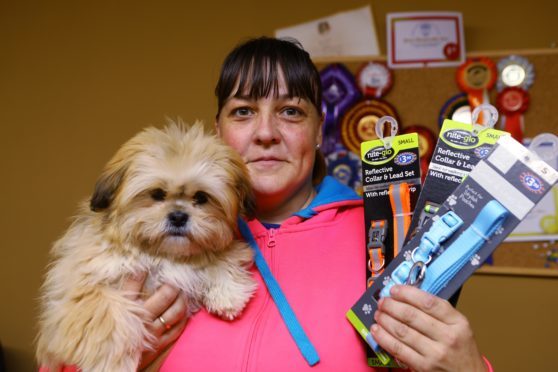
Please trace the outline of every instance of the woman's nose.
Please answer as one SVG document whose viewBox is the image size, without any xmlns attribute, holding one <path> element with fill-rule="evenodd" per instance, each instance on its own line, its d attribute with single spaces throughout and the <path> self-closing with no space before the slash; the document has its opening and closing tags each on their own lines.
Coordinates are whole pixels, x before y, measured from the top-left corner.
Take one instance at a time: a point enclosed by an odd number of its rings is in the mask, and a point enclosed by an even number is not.
<svg viewBox="0 0 558 372">
<path fill-rule="evenodd" d="M 276 119 L 273 114 L 267 113 L 261 113 L 257 119 L 257 123 L 254 135 L 256 142 L 262 144 L 267 145 L 277 143 L 279 142 L 280 137 L 278 129 L 278 123 Z"/>
</svg>

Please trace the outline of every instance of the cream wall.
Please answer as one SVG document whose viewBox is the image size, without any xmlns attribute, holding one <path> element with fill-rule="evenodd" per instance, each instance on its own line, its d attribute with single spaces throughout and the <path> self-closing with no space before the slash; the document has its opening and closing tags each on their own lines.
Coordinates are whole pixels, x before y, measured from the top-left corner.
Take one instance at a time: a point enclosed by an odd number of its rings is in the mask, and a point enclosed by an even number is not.
<svg viewBox="0 0 558 372">
<path fill-rule="evenodd" d="M 0 340 L 4 346 L 9 371 L 29 371 L 34 369 L 32 340 L 35 334 L 36 299 L 50 244 L 63 232 L 78 202 L 88 195 L 103 165 L 123 141 L 146 125 L 161 125 L 167 117 L 181 117 L 188 122 L 199 118 L 211 125 L 215 103 L 212 92 L 221 61 L 230 48 L 247 37 L 273 34 L 274 29 L 372 3 L 381 46 L 385 53 L 385 13 L 391 11 L 434 10 L 456 10 L 464 13 L 467 49 L 472 50 L 492 50 L 549 47 L 558 40 L 555 15 L 557 7 L 553 1 L 535 0 L 519 5 L 502 1 L 400 1 L 394 0 L 368 1 L 301 1 L 287 0 L 272 2 L 242 0 L 217 2 L 169 1 L 5 1 L 0 1 L 0 148 L 2 213 L 0 226 L 3 239 L 0 257 Z M 525 319 L 534 306 L 497 301 L 510 316 L 509 320 L 495 315 L 484 299 L 494 299 L 518 285 L 528 283 L 523 279 L 490 279 L 476 277 L 465 288 L 461 307 L 470 317 L 484 351 L 504 370 L 519 363 L 505 364 L 504 351 L 514 340 L 505 333 L 514 326 L 521 337 L 523 328 L 511 323 L 516 319 Z M 555 301 L 536 311 L 536 320 L 558 330 L 552 314 L 558 309 Z M 557 289 L 556 281 L 545 281 L 534 288 L 541 291 L 532 298 L 546 298 Z M 550 333 L 533 334 L 534 342 L 556 344 Z M 551 352 L 540 365 L 553 366 Z M 493 325 L 505 319 L 504 331 Z M 520 337 L 522 343 L 532 343 Z"/>
</svg>

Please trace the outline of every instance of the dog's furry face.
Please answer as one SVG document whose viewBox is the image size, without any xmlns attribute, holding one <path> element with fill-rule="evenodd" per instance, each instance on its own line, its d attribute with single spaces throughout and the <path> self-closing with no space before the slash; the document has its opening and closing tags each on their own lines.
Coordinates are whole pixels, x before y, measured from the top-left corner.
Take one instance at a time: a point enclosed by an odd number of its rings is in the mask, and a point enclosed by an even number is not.
<svg viewBox="0 0 558 372">
<path fill-rule="evenodd" d="M 238 214 L 249 215 L 253 212 L 253 199 L 246 169 L 238 154 L 215 137 L 204 133 L 203 124 L 197 123 L 188 129 L 182 124 L 171 123 L 163 131 L 150 127 L 129 140 L 116 154 L 107 165 L 96 185 L 90 204 L 92 210 L 101 214 L 110 239 L 125 249 L 140 249 L 154 255 L 178 257 L 188 257 L 204 251 L 220 251 L 232 242 Z"/>
</svg>

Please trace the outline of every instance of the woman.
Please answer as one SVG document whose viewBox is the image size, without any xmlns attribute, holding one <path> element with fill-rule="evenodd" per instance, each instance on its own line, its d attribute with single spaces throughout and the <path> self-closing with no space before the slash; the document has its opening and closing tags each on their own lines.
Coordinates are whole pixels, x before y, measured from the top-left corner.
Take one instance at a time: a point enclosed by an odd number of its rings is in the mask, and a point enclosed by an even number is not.
<svg viewBox="0 0 558 372">
<path fill-rule="evenodd" d="M 241 154 L 249 170 L 257 202 L 256 218 L 247 224 L 266 261 L 320 358 L 320 362 L 311 368 L 299 351 L 256 268 L 253 273 L 260 287 L 240 318 L 230 322 L 219 319 L 202 310 L 192 317 L 172 348 L 154 362 L 151 367 L 162 365 L 161 370 L 215 371 L 219 370 L 294 371 L 311 369 L 329 371 L 368 371 L 365 344 L 345 318 L 345 313 L 365 290 L 364 230 L 362 201 L 354 192 L 329 177 L 324 178 L 324 163 L 319 151 L 322 121 L 320 76 L 306 52 L 293 42 L 261 37 L 247 42 L 234 49 L 224 62 L 216 90 L 218 109 L 215 126 L 219 136 Z M 391 291 L 391 298 L 381 299 L 371 334 L 383 348 L 412 369 L 419 371 L 448 370 L 480 371 L 488 369 L 477 348 L 468 321 L 446 301 L 412 287 L 396 286 Z M 171 343 L 184 326 L 184 302 L 171 287 L 167 287 L 167 300 L 158 291 L 145 305 L 154 315 L 154 326 L 161 335 L 161 349 Z M 141 288 L 141 280 L 129 280 L 130 289 Z M 148 364 L 156 353 L 145 354 L 144 364 Z"/>
</svg>

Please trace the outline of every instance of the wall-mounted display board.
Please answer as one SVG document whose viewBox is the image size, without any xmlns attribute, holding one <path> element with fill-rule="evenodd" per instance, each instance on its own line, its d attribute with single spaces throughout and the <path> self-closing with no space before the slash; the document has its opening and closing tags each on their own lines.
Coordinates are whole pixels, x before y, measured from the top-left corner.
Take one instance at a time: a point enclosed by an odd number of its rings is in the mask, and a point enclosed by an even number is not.
<svg viewBox="0 0 558 372">
<path fill-rule="evenodd" d="M 437 135 L 440 123 L 440 112 L 450 99 L 461 93 L 456 81 L 456 68 L 436 68 L 398 69 L 391 71 L 393 80 L 391 88 L 381 97 L 397 110 L 400 126 L 403 130 L 407 127 L 419 125 L 429 128 Z M 534 84 L 529 88 L 530 102 L 529 107 L 524 116 L 524 137 L 528 139 L 544 132 L 558 134 L 558 55 L 558 49 L 538 49 L 536 50 L 520 50 L 473 52 L 468 53 L 467 57 L 488 57 L 496 63 L 501 59 L 513 55 L 525 57 L 533 65 L 535 74 Z M 558 276 L 558 243 L 552 240 L 532 242 L 505 242 L 493 253 L 492 266 L 485 265 L 479 272 L 501 274 Z M 372 61 L 385 62 L 385 57 L 375 56 L 376 57 L 346 59 L 340 58 L 314 60 L 320 70 L 332 63 L 340 63 L 347 67 L 349 71 L 356 75 L 365 63 Z M 490 103 L 495 104 L 497 92 L 496 87 L 488 92 Z"/>
</svg>

